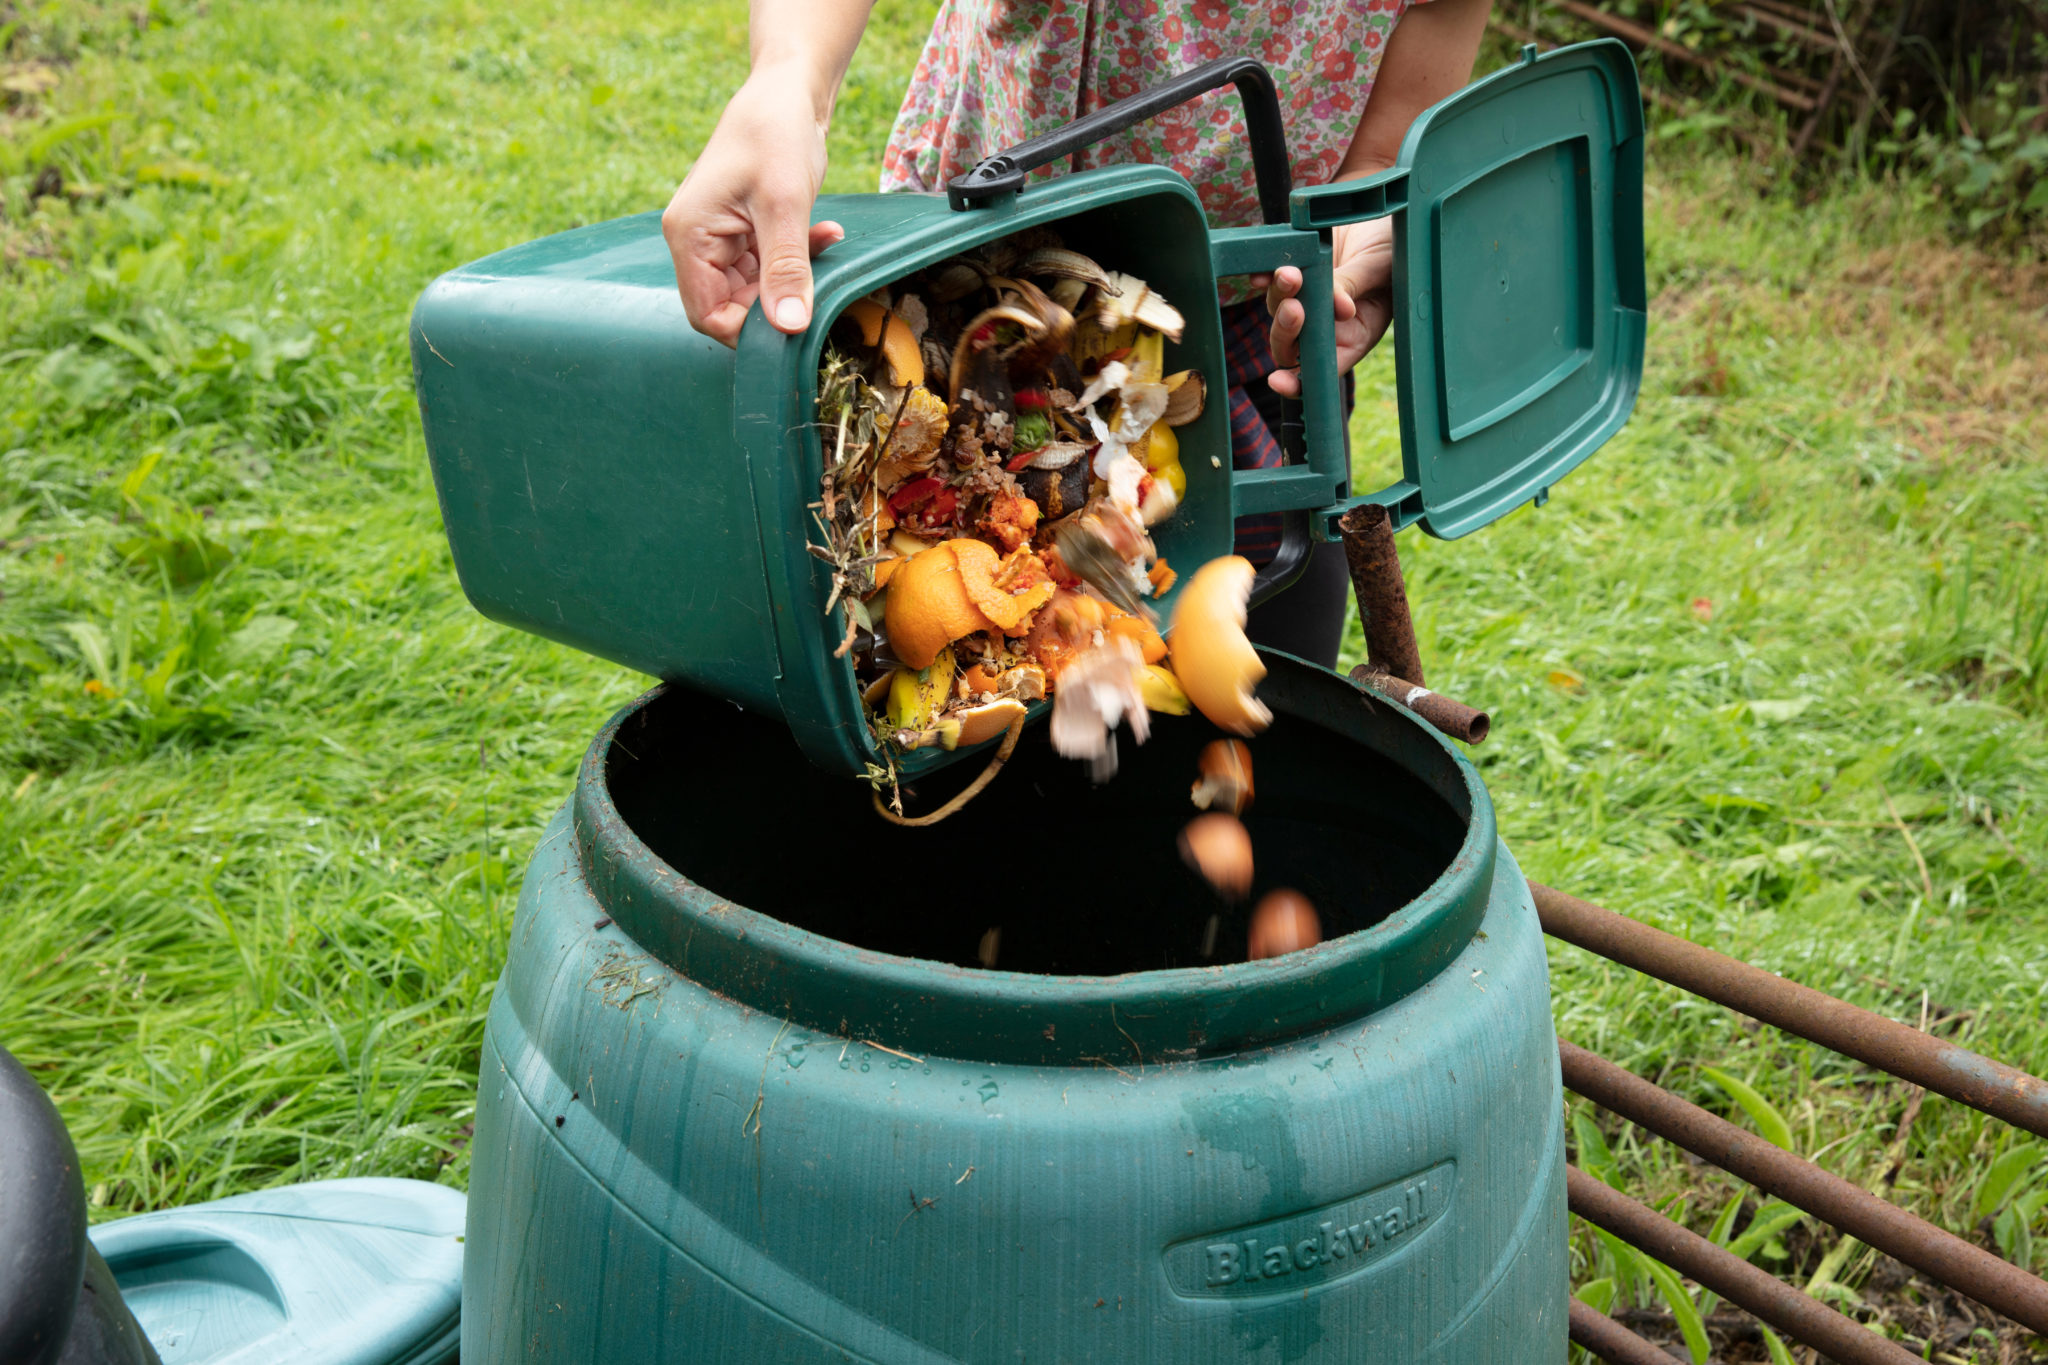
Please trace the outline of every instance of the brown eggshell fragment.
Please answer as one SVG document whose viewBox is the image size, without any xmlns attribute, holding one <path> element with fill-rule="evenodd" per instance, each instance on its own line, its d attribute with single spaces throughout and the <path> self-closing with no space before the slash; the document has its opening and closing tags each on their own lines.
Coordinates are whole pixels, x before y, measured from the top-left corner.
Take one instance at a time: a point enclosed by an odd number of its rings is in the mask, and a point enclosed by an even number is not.
<svg viewBox="0 0 2048 1365">
<path fill-rule="evenodd" d="M 1248 895 L 1253 879 L 1253 857 L 1250 837 L 1242 823 L 1234 816 L 1217 811 L 1197 817 L 1185 827 L 1179 838 L 1179 847 L 1184 860 L 1228 900 L 1239 901 Z"/>
<path fill-rule="evenodd" d="M 1272 714 L 1252 693 L 1267 671 L 1245 633 L 1249 595 L 1256 570 L 1241 556 L 1225 556 L 1204 564 L 1181 589 L 1174 609 L 1168 641 L 1174 671 L 1195 708 L 1220 728 L 1239 735 L 1254 735 L 1271 723 Z"/>
<path fill-rule="evenodd" d="M 1290 889 L 1277 889 L 1264 896 L 1253 911 L 1249 930 L 1247 957 L 1252 960 L 1272 958 L 1316 946 L 1323 938 L 1318 914 L 1306 897 Z"/>
<path fill-rule="evenodd" d="M 1237 740 L 1217 740 L 1204 747 L 1199 762 L 1200 779 L 1192 787 L 1191 798 L 1197 808 L 1219 810 L 1239 815 L 1250 805 L 1254 792 L 1251 755 L 1248 746 Z"/>
</svg>

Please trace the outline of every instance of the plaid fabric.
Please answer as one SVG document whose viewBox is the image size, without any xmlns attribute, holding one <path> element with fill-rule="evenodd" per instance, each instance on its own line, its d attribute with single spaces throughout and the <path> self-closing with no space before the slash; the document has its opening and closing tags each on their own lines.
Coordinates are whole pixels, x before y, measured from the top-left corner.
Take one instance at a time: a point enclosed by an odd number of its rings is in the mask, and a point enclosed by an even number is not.
<svg viewBox="0 0 2048 1365">
<path fill-rule="evenodd" d="M 1279 436 L 1281 399 L 1268 387 L 1267 378 L 1279 368 L 1269 346 L 1270 316 L 1262 298 L 1224 307 L 1222 314 L 1229 412 L 1234 468 L 1241 470 L 1272 468 L 1285 463 Z M 1240 518 L 1235 525 L 1236 552 L 1257 565 L 1265 565 L 1278 553 L 1284 522 L 1278 513 Z M 1353 405 L 1353 378 L 1348 372 L 1342 379 L 1344 411 L 1349 415 Z"/>
</svg>

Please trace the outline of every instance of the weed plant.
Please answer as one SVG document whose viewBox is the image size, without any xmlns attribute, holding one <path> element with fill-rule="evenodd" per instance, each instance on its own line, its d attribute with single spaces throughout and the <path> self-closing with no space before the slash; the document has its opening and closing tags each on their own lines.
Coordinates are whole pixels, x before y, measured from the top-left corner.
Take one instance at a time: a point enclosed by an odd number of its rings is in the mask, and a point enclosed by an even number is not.
<svg viewBox="0 0 2048 1365">
<path fill-rule="evenodd" d="M 235 6 L 21 7 L 13 20 L 59 79 L 21 82 L 0 119 L 0 1036 L 52 1093 L 78 1140 L 97 1218 L 306 1179 L 373 1172 L 463 1182 L 480 1036 L 524 863 L 591 733 L 644 679 L 482 620 L 462 599 L 441 533 L 411 394 L 405 315 L 437 272 L 522 240 L 663 203 L 744 70 L 744 6 L 550 1 L 510 9 L 401 0 L 369 9 L 254 0 Z M 1806 203 L 1756 190 L 1736 163 L 1655 145 L 1649 199 L 1652 312 L 1647 380 L 1631 426 L 1537 509 L 1455 544 L 1403 537 L 1431 684 L 1494 712 L 1494 737 L 1475 753 L 1529 874 L 2034 1071 L 2048 1071 L 2048 470 L 2043 432 L 2048 275 L 1945 244 L 1936 222 L 1873 188 Z M 1560 1033 L 2037 1268 L 2048 1268 L 2041 1211 L 2048 1164 L 2009 1130 L 1935 1096 L 1918 1104 L 1902 1084 L 1562 946 L 1552 952 Z M 1576 1160 L 1893 1331 L 1918 1330 L 1886 1264 L 1808 1220 L 1781 1219 L 1725 1178 L 1586 1105 L 1573 1107 Z M 839 103 L 828 189 L 867 190 L 931 6 L 884 2 Z M 1585 1292 L 1684 1326 L 1680 1298 L 1711 1324 L 1713 1305 L 1578 1229 L 1574 1243 Z M 1377 487 L 1399 468 L 1392 360 L 1385 348 L 1361 372 L 1357 480 Z M 1753 1332 L 1726 1359 L 1765 1359 Z"/>
</svg>

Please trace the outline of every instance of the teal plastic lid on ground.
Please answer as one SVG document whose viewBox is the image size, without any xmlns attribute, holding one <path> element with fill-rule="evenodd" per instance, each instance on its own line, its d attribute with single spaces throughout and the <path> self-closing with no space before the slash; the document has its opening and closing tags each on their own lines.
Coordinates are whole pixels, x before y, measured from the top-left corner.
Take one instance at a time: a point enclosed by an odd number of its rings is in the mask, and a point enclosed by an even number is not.
<svg viewBox="0 0 2048 1365">
<path fill-rule="evenodd" d="M 454 1358 L 458 1345 L 466 1198 L 457 1190 L 421 1181 L 363 1178 L 309 1183 L 121 1219 L 94 1227 L 90 1234 L 140 1326 L 166 1365 L 434 1365 Z"/>
<path fill-rule="evenodd" d="M 1644 359 L 1646 296 L 1643 260 L 1643 120 L 1635 65 L 1625 45 L 1608 39 L 1538 54 L 1527 47 L 1522 62 L 1467 87 L 1415 119 L 1394 168 L 1375 177 L 1298 189 L 1291 198 L 1293 227 L 1318 230 L 1391 215 L 1395 222 L 1394 322 L 1405 480 L 1418 507 L 1402 506 L 1433 535 L 1452 539 L 1480 528 L 1527 501 L 1537 501 L 1624 424 L 1634 404 Z"/>
</svg>

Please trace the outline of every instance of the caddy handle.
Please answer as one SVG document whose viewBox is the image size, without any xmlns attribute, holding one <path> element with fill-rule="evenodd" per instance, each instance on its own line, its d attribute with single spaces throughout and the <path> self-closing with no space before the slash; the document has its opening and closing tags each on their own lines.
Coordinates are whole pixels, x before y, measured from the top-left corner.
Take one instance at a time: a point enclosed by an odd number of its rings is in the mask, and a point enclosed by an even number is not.
<svg viewBox="0 0 2048 1365">
<path fill-rule="evenodd" d="M 1300 401 L 1282 400 L 1279 439 L 1288 464 L 1280 469 L 1235 475 L 1241 500 L 1257 504 L 1244 511 L 1288 511 L 1276 559 L 1259 572 L 1251 597 L 1255 605 L 1298 579 L 1317 536 L 1306 510 L 1331 504 L 1348 473 L 1348 447 L 1335 388 L 1333 327 L 1329 315 L 1328 247 L 1312 233 L 1288 232 L 1292 175 L 1275 82 L 1258 59 L 1243 55 L 1215 59 L 1156 86 L 982 160 L 947 184 L 949 204 L 958 211 L 1023 189 L 1029 173 L 1075 153 L 1133 125 L 1225 85 L 1235 85 L 1242 103 L 1264 228 L 1219 233 L 1228 243 L 1211 242 L 1218 275 L 1297 263 L 1305 265 L 1302 300 L 1310 316 L 1302 341 L 1304 385 L 1312 409 L 1323 409 L 1306 424 L 1316 433 L 1306 441 Z M 1256 258 L 1261 264 L 1234 272 L 1225 263 Z"/>
<path fill-rule="evenodd" d="M 1271 74 L 1257 58 L 1237 56 L 1214 59 L 1138 94 L 1113 103 L 1057 129 L 986 158 L 947 183 L 948 200 L 954 210 L 969 209 L 986 200 L 1023 190 L 1027 174 L 1075 153 L 1137 123 L 1230 83 L 1236 86 L 1242 103 L 1263 221 L 1269 225 L 1287 222 L 1292 179 L 1277 91 Z"/>
</svg>

